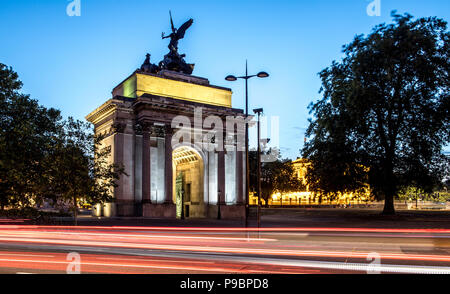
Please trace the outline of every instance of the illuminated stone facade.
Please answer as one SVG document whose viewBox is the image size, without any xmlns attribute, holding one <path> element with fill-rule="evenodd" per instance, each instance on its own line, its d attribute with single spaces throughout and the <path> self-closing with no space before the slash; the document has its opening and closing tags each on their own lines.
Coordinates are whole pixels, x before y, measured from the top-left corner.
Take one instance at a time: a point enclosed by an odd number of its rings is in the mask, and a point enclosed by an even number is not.
<svg viewBox="0 0 450 294">
<path fill-rule="evenodd" d="M 113 216 L 134 216 L 176 218 L 176 178 L 182 177 L 183 211 L 185 217 L 217 217 L 219 213 L 222 218 L 241 218 L 245 216 L 245 171 L 244 152 L 237 150 L 235 145 L 226 146 L 222 151 L 212 151 L 200 143 L 190 142 L 174 145 L 172 140 L 177 130 L 172 128 L 173 119 L 181 115 L 194 121 L 195 109 L 201 108 L 204 116 L 219 117 L 223 122 L 223 137 L 229 136 L 225 129 L 226 116 L 243 117 L 243 111 L 231 108 L 231 99 L 232 93 L 230 89 L 210 85 L 207 79 L 165 70 L 155 74 L 143 72 L 138 70 L 115 88 L 112 93 L 112 98 L 88 115 L 86 119 L 94 125 L 96 133 L 107 133 L 107 137 L 103 142 L 104 146 L 110 146 L 112 150 L 111 162 L 124 165 L 126 175 L 122 176 L 118 182 L 118 187 L 113 190 L 114 202 L 101 206 L 95 206 L 94 215 Z M 208 131 L 202 124 L 199 128 L 194 125 L 192 132 L 203 134 Z"/>
<path fill-rule="evenodd" d="M 298 159 L 292 162 L 295 174 L 303 183 L 306 187 L 306 191 L 301 191 L 290 193 L 286 193 L 282 195 L 279 193 L 274 193 L 270 199 L 268 205 L 273 206 L 290 206 L 313 205 L 345 205 L 364 204 L 372 200 L 369 187 L 368 186 L 364 193 L 342 193 L 338 195 L 333 200 L 325 196 L 321 196 L 317 193 L 310 191 L 306 178 L 307 167 L 309 164 L 307 160 L 303 159 Z M 250 205 L 257 205 L 257 197 L 252 195 L 250 198 Z M 264 199 L 261 203 L 265 205 Z"/>
</svg>

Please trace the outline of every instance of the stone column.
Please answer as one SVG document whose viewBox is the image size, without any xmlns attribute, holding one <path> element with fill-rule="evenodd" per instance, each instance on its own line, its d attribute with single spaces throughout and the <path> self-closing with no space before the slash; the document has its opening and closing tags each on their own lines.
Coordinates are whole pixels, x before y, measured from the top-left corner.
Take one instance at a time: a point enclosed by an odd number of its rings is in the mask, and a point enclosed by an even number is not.
<svg viewBox="0 0 450 294">
<path fill-rule="evenodd" d="M 118 186 L 114 188 L 114 195 L 115 201 L 111 203 L 104 203 L 102 206 L 103 212 L 103 216 L 110 217 L 118 215 L 122 216 L 126 214 L 127 209 L 127 200 L 124 194 L 124 189 L 126 178 L 125 176 L 121 176 L 117 182 Z M 125 170 L 128 166 L 125 166 L 124 159 L 124 132 L 126 128 L 126 124 L 122 121 L 115 121 L 112 126 L 114 134 L 113 140 L 113 148 L 114 152 L 113 157 L 113 163 L 120 165 L 124 165 Z"/>
<path fill-rule="evenodd" d="M 217 184 L 218 190 L 218 203 L 221 205 L 225 204 L 225 195 L 226 191 L 225 186 L 226 188 L 225 178 L 226 180 L 225 173 L 225 151 L 218 151 L 218 162 L 217 166 L 218 170 L 218 186 Z"/>
<path fill-rule="evenodd" d="M 142 204 L 151 204 L 151 168 L 150 164 L 151 164 L 150 158 L 151 154 L 150 155 L 151 148 L 150 144 L 151 126 L 150 124 L 145 124 L 142 129 L 142 133 L 143 137 L 142 142 Z"/>
<path fill-rule="evenodd" d="M 165 189 L 164 204 L 173 204 L 173 176 L 172 147 L 172 136 L 173 132 L 170 125 L 166 125 L 165 130 L 165 167 L 164 171 L 165 175 Z"/>
<path fill-rule="evenodd" d="M 207 206 L 208 205 L 210 204 L 209 193 L 209 169 L 210 163 L 209 156 L 209 152 L 206 151 L 205 153 L 204 151 L 205 157 L 203 161 L 204 165 L 204 202 Z"/>
<path fill-rule="evenodd" d="M 243 167 L 244 156 L 244 152 L 236 150 L 236 171 L 235 178 L 236 176 L 236 181 L 237 205 L 241 205 L 245 203 L 244 194 Z"/>
</svg>

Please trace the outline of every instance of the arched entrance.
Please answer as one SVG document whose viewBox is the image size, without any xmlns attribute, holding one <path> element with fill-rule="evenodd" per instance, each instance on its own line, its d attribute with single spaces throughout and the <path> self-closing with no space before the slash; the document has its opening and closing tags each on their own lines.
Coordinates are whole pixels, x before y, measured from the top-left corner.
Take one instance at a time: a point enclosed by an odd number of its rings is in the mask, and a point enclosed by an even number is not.
<svg viewBox="0 0 450 294">
<path fill-rule="evenodd" d="M 187 146 L 182 146 L 173 150 L 172 158 L 173 162 L 173 200 L 177 207 L 177 218 L 190 218 L 203 217 L 205 216 L 204 189 L 204 161 L 198 152 L 194 148 Z"/>
</svg>

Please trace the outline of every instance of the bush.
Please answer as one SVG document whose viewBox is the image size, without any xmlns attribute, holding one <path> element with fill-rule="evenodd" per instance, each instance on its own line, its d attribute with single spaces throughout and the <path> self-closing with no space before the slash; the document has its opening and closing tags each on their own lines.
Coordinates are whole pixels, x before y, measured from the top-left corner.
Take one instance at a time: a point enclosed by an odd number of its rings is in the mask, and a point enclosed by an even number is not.
<svg viewBox="0 0 450 294">
<path fill-rule="evenodd" d="M 4 211 L 0 211 L 0 217 L 5 218 L 17 219 L 19 218 L 32 219 L 58 217 L 70 216 L 71 215 L 67 213 L 55 212 L 44 212 L 32 207 L 24 207 L 26 208 L 16 209 L 17 208 L 11 209 L 5 209 Z"/>
</svg>

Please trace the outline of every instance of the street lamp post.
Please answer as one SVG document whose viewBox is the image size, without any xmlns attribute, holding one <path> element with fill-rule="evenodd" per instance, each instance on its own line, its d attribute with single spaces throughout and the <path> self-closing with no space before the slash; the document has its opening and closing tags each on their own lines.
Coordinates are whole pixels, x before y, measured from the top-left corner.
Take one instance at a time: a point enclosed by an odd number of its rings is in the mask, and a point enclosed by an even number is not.
<svg viewBox="0 0 450 294">
<path fill-rule="evenodd" d="M 257 220 L 258 228 L 260 228 L 260 223 L 261 215 L 260 211 L 261 201 L 261 159 L 260 128 L 260 116 L 262 112 L 263 114 L 263 108 L 257 108 L 259 109 L 254 109 L 254 113 L 258 115 L 257 128 L 257 180 L 257 189 L 258 197 L 257 216 Z"/>
<path fill-rule="evenodd" d="M 220 189 L 218 192 L 218 212 L 217 219 L 220 220 L 221 218 L 221 195 L 222 193 Z"/>
<path fill-rule="evenodd" d="M 248 123 L 246 120 L 245 129 L 245 146 L 246 168 L 246 186 L 245 184 L 246 189 L 245 194 L 246 198 L 245 217 L 245 226 L 248 227 L 249 203 L 249 134 L 249 130 Z M 237 81 L 237 79 L 245 79 L 245 104 L 246 102 L 245 111 L 245 115 L 248 119 L 248 79 L 255 77 L 264 78 L 269 77 L 269 74 L 265 72 L 260 72 L 256 75 L 248 75 L 248 64 L 246 60 L 246 71 L 245 76 L 241 76 L 237 77 L 233 75 L 228 75 L 225 79 L 228 81 Z"/>
</svg>

